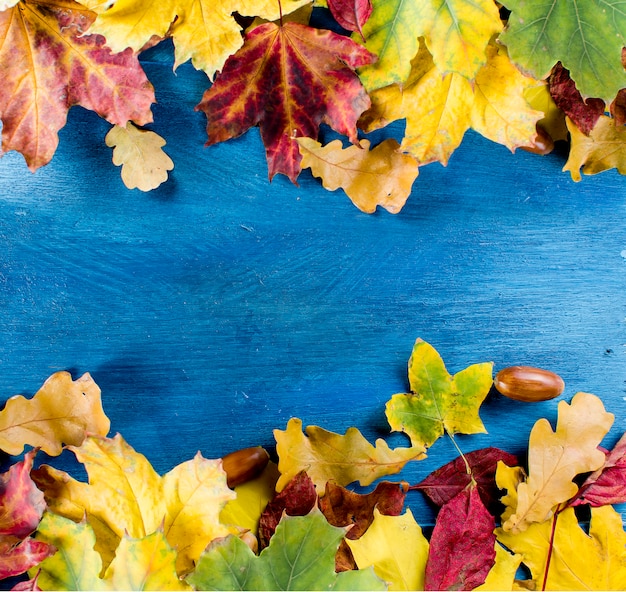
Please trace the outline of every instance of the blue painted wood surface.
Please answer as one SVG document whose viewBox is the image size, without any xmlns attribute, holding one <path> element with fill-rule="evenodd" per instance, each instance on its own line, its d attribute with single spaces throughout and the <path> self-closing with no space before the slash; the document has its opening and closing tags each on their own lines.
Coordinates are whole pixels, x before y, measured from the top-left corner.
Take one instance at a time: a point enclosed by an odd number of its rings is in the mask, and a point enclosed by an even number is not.
<svg viewBox="0 0 626 592">
<path fill-rule="evenodd" d="M 33 394 L 53 371 L 70 370 L 75 377 L 89 371 L 102 389 L 104 406 L 113 426 L 162 473 L 199 450 L 212 458 L 249 445 L 273 446 L 273 428 L 284 428 L 290 416 L 340 433 L 355 425 L 370 439 L 385 437 L 393 444 L 406 445 L 403 435 L 390 435 L 383 406 L 393 394 L 407 389 L 406 365 L 416 337 L 435 345 L 453 373 L 472 363 L 493 360 L 495 371 L 512 364 L 532 364 L 559 372 L 566 382 L 566 399 L 581 389 L 599 395 L 617 418 L 605 445 L 611 446 L 626 428 L 626 179 L 612 171 L 574 183 L 561 170 L 565 157 L 557 153 L 544 157 L 505 149 L 470 132 L 447 166 L 423 166 L 406 207 L 399 215 L 360 213 L 341 192 L 329 193 L 305 171 L 298 187 L 279 176 L 270 185 L 257 129 L 236 140 L 205 149 L 204 115 L 193 111 L 207 84 L 205 76 L 184 64 L 173 74 L 170 55 L 157 54 L 143 64 L 158 93 L 153 129 L 163 135 L 176 166 L 169 182 L 150 194 L 125 190 L 103 140 L 109 126 L 92 113 L 73 108 L 53 162 L 33 175 L 13 152 L 0 159 L 0 395 Z M 530 428 L 539 416 L 555 419 L 557 401 L 528 405 L 493 397 L 480 412 L 490 434 L 459 438 L 464 451 L 494 444 L 517 454 L 525 449 Z M 400 476 L 415 483 L 456 454 L 444 438 L 434 445 L 427 460 L 410 465 Z M 434 517 L 418 492 L 407 500 L 419 522 L 427 526 Z"/>
</svg>

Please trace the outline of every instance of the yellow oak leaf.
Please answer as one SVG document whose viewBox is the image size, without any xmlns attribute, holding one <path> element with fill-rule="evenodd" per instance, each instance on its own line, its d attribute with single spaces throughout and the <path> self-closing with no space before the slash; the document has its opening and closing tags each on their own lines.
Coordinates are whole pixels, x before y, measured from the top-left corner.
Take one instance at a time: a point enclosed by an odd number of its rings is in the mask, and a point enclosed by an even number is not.
<svg viewBox="0 0 626 592">
<path fill-rule="evenodd" d="M 544 113 L 543 118 L 538 121 L 538 125 L 544 129 L 554 141 L 566 141 L 568 138 L 568 133 L 565 114 L 556 104 L 551 96 L 547 85 L 531 86 L 525 90 L 524 96 L 531 108 Z"/>
<path fill-rule="evenodd" d="M 293 417 L 288 423 L 285 431 L 274 430 L 279 460 L 278 468 L 281 474 L 276 486 L 276 491 L 281 491 L 290 480 L 302 471 L 306 471 L 318 491 L 324 491 L 327 481 L 332 480 L 342 487 L 356 481 L 363 485 L 368 485 L 378 478 L 399 472 L 408 461 L 425 458 L 424 448 L 401 448 L 391 449 L 383 439 L 378 439 L 375 446 L 371 445 L 355 427 L 349 428 L 344 435 L 328 431 L 316 426 L 307 426 L 305 435 L 302 430 L 302 420 Z"/>
<path fill-rule="evenodd" d="M 130 122 L 124 127 L 114 125 L 105 137 L 106 146 L 113 147 L 113 163 L 117 166 L 122 166 L 121 178 L 128 189 L 138 188 L 142 191 L 149 191 L 157 187 L 167 180 L 168 176 L 167 171 L 174 169 L 174 164 L 170 158 L 161 148 L 166 144 L 164 139 L 154 132 L 139 129 Z"/>
<path fill-rule="evenodd" d="M 370 93 L 372 106 L 361 118 L 359 125 L 367 133 L 400 119 L 406 119 L 406 130 L 400 149 L 415 156 L 420 165 L 437 161 L 446 165 L 451 155 L 460 144 L 466 131 L 471 128 L 491 140 L 502 144 L 513 150 L 521 146 L 533 145 L 536 135 L 536 122 L 543 117 L 543 113 L 530 108 L 524 96 L 526 90 L 541 83 L 522 75 L 509 60 L 503 48 L 490 45 L 484 50 L 488 61 L 477 73 L 473 85 L 461 75 L 453 73 L 445 75 L 436 66 L 430 53 L 422 42 L 419 52 L 413 60 L 411 73 L 405 85 L 392 85 Z"/>
<path fill-rule="evenodd" d="M 568 500 L 576 494 L 578 487 L 572 480 L 579 474 L 596 470 L 604 463 L 605 455 L 598 447 L 603 438 L 609 430 L 614 420 L 613 414 L 606 412 L 601 400 L 594 395 L 580 392 L 573 397 L 571 404 L 561 400 L 558 406 L 558 418 L 555 432 L 547 419 L 539 419 L 532 428 L 529 440 L 528 459 L 528 478 L 518 484 L 516 506 L 507 512 L 508 517 L 503 524 L 504 530 L 509 530 L 515 533 L 525 530 L 530 524 L 547 520 L 551 517 L 555 506 Z"/>
<path fill-rule="evenodd" d="M 558 513 L 545 590 L 626 590 L 626 533 L 624 532 L 621 515 L 610 505 L 592 509 L 588 535 L 580 526 L 572 507 Z M 528 529 L 522 533 L 515 533 L 501 529 L 496 530 L 498 540 L 509 549 L 523 556 L 523 562 L 530 570 L 538 590 L 544 581 L 551 539 L 552 521 L 531 524 Z"/>
<path fill-rule="evenodd" d="M 204 71 L 212 79 L 215 73 L 222 68 L 227 58 L 238 50 L 243 44 L 241 28 L 232 15 L 236 12 L 245 16 L 259 16 L 272 20 L 279 17 L 279 5 L 276 1 L 265 0 L 258 2 L 251 0 L 117 0 L 113 3 L 100 0 L 83 0 L 82 4 L 99 14 L 89 33 L 99 33 L 105 36 L 109 47 L 118 52 L 130 47 L 135 51 L 139 51 L 155 37 L 162 38 L 169 34 L 173 37 L 175 52 L 175 68 L 190 59 L 195 68 Z M 307 0 L 283 0 L 283 13 L 288 13 L 305 4 Z"/>
<path fill-rule="evenodd" d="M 487 576 L 484 583 L 473 589 L 479 591 L 491 591 L 512 590 L 514 585 L 516 575 L 521 562 L 523 558 L 521 554 L 512 554 L 503 548 L 500 544 L 496 542 L 495 547 L 496 556 L 494 564 Z"/>
<path fill-rule="evenodd" d="M 303 159 L 300 167 L 311 169 L 313 175 L 322 179 L 323 186 L 327 189 L 333 191 L 341 187 L 357 207 L 364 212 L 373 213 L 379 205 L 392 213 L 397 213 L 402 209 L 411 192 L 412 185 L 418 175 L 417 161 L 412 156 L 399 152 L 399 144 L 393 139 L 386 139 L 370 151 L 370 140 L 361 140 L 360 145 L 350 146 L 344 149 L 340 140 L 335 140 L 324 146 L 311 138 L 297 138 Z"/>
<path fill-rule="evenodd" d="M 562 171 L 569 171 L 573 180 L 581 181 L 581 171 L 587 175 L 593 175 L 612 168 L 616 168 L 620 174 L 626 174 L 626 131 L 623 126 L 617 126 L 614 120 L 606 116 L 601 116 L 588 136 L 582 132 L 567 118 L 567 127 L 571 136 L 571 144 L 569 157 Z"/>
<path fill-rule="evenodd" d="M 365 569 L 372 565 L 376 575 L 388 584 L 388 590 L 423 590 L 424 586 L 426 562 L 428 557 L 429 544 L 420 527 L 415 520 L 410 510 L 400 516 L 383 515 L 375 507 L 373 522 L 360 538 L 352 540 L 346 539 L 359 569 Z"/>
<path fill-rule="evenodd" d="M 0 414 L 0 448 L 11 455 L 19 455 L 26 445 L 38 447 L 51 456 L 56 456 L 61 453 L 63 444 L 80 445 L 88 433 L 106 435 L 110 427 L 110 422 L 103 410 L 100 396 L 101 391 L 88 373 L 73 381 L 69 372 L 58 372 L 51 375 L 30 400 L 20 395 L 9 398 Z"/>
<path fill-rule="evenodd" d="M 162 477 L 156 473 L 146 458 L 130 447 L 119 434 L 112 438 L 90 437 L 79 447 L 70 447 L 76 457 L 86 468 L 89 478 L 88 484 L 75 480 L 66 473 L 48 468 L 43 468 L 33 474 L 34 480 L 43 491 L 50 510 L 74 520 L 79 519 L 85 514 L 96 535 L 98 549 L 102 556 L 106 567 L 115 555 L 115 550 L 125 533 L 134 538 L 142 538 L 162 528 L 170 545 L 178 550 L 177 569 L 181 574 L 189 571 L 204 549 L 215 538 L 228 535 L 231 531 L 219 522 L 219 515 L 226 502 L 236 496 L 226 485 L 226 476 L 221 466 L 221 460 L 207 460 L 198 453 L 193 459 L 179 465 Z"/>
<path fill-rule="evenodd" d="M 487 59 L 485 49 L 491 38 L 502 30 L 502 25 L 496 5 L 492 0 L 477 0 L 470 2 L 464 0 L 372 0 L 373 12 L 363 28 L 366 48 L 379 56 L 378 62 L 358 70 L 364 86 L 370 91 L 395 83 L 404 85 L 410 73 L 409 64 L 418 51 L 418 38 L 423 37 L 428 48 L 433 55 L 438 69 L 443 73 L 456 73 L 472 81 Z M 355 34 L 354 39 L 358 41 L 361 34 Z"/>
</svg>

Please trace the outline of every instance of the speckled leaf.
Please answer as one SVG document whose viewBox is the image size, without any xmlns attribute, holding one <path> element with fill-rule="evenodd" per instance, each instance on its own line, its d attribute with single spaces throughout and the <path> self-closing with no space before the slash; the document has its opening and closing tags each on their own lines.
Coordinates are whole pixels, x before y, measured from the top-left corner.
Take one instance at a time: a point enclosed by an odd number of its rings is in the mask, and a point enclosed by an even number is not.
<svg viewBox="0 0 626 592">
<path fill-rule="evenodd" d="M 277 173 L 285 174 L 295 183 L 300 171 L 301 154 L 295 138 L 304 136 L 316 139 L 320 123 L 325 122 L 338 132 L 357 142 L 356 120 L 370 105 L 369 98 L 353 69 L 371 62 L 376 57 L 349 39 L 329 31 L 317 29 L 295 23 L 287 23 L 282 26 L 272 23 L 266 23 L 255 28 L 246 35 L 244 46 L 227 60 L 222 71 L 196 108 L 207 114 L 208 146 L 241 135 L 258 124 L 266 151 L 270 180 Z"/>
<path fill-rule="evenodd" d="M 322 179 L 323 186 L 330 191 L 342 188 L 357 208 L 367 213 L 373 213 L 379 205 L 392 213 L 398 213 L 405 204 L 419 171 L 416 160 L 410 155 L 401 152 L 400 147 L 395 139 L 387 139 L 370 150 L 370 140 L 361 140 L 359 145 L 350 146 L 344 149 L 340 140 L 335 140 L 324 146 L 311 138 L 298 138 L 302 158 L 301 168 L 310 168 L 313 175 Z"/>
<path fill-rule="evenodd" d="M 106 46 L 104 36 L 85 34 L 96 15 L 72 0 L 55 0 L 51 2 L 26 0 L 0 13 L 0 76 L 3 82 L 0 88 L 0 117 L 2 121 L 2 151 L 15 150 L 22 153 L 30 169 L 34 170 L 50 161 L 58 144 L 58 131 L 65 125 L 68 109 L 74 105 L 80 105 L 97 113 L 112 124 L 125 125 L 129 119 L 142 125 L 152 120 L 150 105 L 155 101 L 153 89 L 134 54 L 131 50 L 115 54 Z"/>
<path fill-rule="evenodd" d="M 363 569 L 372 566 L 376 575 L 389 584 L 389 590 L 424 590 L 425 567 L 428 555 L 429 544 L 409 509 L 402 516 L 385 516 L 375 508 L 372 523 L 363 536 L 355 540 L 347 540 L 347 544 L 351 550 L 359 568 Z"/>
<path fill-rule="evenodd" d="M 449 374 L 439 353 L 425 341 L 417 339 L 408 366 L 409 380 L 411 392 L 395 394 L 386 406 L 386 415 L 393 430 L 407 432 L 414 447 L 429 447 L 446 431 L 451 434 L 458 433 L 482 433 L 486 431 L 478 414 L 478 409 L 487 395 L 492 385 L 492 362 L 475 364 L 461 371 L 453 376 Z"/>
<path fill-rule="evenodd" d="M 0 414 L 0 448 L 12 455 L 19 455 L 26 445 L 40 448 L 49 455 L 55 456 L 61 453 L 63 444 L 81 445 L 87 433 L 104 435 L 109 431 L 110 423 L 102 408 L 99 388 L 88 373 L 73 381 L 69 372 L 57 372 L 49 377 L 38 391 L 30 400 L 20 395 L 11 397 Z"/>
<path fill-rule="evenodd" d="M 186 579 L 196 590 L 308 590 L 349 589 L 385 590 L 384 582 L 376 577 L 371 569 L 361 571 L 336 573 L 334 556 L 338 546 L 345 534 L 345 529 L 331 526 L 318 509 L 314 509 L 309 515 L 297 517 L 285 516 L 278 526 L 269 546 L 257 556 L 239 539 L 231 536 L 223 540 L 212 543 L 199 560 L 196 570 Z"/>
<path fill-rule="evenodd" d="M 626 72 L 621 62 L 621 51 L 626 42 L 626 11 L 622 0 L 505 0 L 504 5 L 512 11 L 506 31 L 499 38 L 507 46 L 512 60 L 541 80 L 546 78 L 555 64 L 560 61 L 570 74 L 582 96 L 602 98 L 608 104 L 613 100 L 620 89 L 626 87 Z"/>
<path fill-rule="evenodd" d="M 567 125 L 571 135 L 571 143 L 569 156 L 563 170 L 569 171 L 573 180 L 581 181 L 581 169 L 584 174 L 591 175 L 599 173 L 609 169 L 616 168 L 620 174 L 626 174 L 626 130 L 621 127 L 617 127 L 615 120 L 602 115 L 588 136 L 582 132 L 568 118 Z"/>
<path fill-rule="evenodd" d="M 301 419 L 293 418 L 288 422 L 286 431 L 274 430 L 281 476 L 277 484 L 277 491 L 282 490 L 289 481 L 300 471 L 306 471 L 315 484 L 319 493 L 325 488 L 327 481 L 332 480 L 343 486 L 356 481 L 363 485 L 368 485 L 380 477 L 397 473 L 411 460 L 418 460 L 424 457 L 423 447 L 402 448 L 390 449 L 387 443 L 381 439 L 377 440 L 376 446 L 371 445 L 355 427 L 349 428 L 344 435 L 328 431 L 316 426 L 308 426 L 304 434 Z"/>
<path fill-rule="evenodd" d="M 170 158 L 161 148 L 166 144 L 164 139 L 153 131 L 139 129 L 129 122 L 124 126 L 113 126 L 106 136 L 105 141 L 108 147 L 113 147 L 113 163 L 118 166 L 122 166 L 121 177 L 126 187 L 130 189 L 138 188 L 142 191 L 149 191 L 156 188 L 168 179 L 168 171 L 174 169 L 174 164 Z"/>
</svg>

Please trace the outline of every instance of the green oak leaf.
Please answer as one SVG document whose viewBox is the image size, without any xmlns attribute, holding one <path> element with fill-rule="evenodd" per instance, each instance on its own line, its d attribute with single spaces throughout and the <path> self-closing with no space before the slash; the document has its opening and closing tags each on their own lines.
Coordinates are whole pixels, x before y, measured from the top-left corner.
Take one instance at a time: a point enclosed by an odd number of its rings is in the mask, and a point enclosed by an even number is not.
<svg viewBox="0 0 626 592">
<path fill-rule="evenodd" d="M 257 557 L 239 537 L 231 536 L 214 541 L 200 558 L 195 571 L 186 579 L 197 590 L 384 590 L 387 586 L 374 573 L 372 568 L 356 571 L 335 573 L 335 555 L 347 529 L 331 526 L 318 508 L 314 508 L 308 515 L 296 517 L 284 515 L 267 547 Z"/>
<path fill-rule="evenodd" d="M 506 45 L 512 61 L 532 73 L 537 79 L 544 79 L 559 60 L 568 70 L 578 89 L 584 97 L 598 97 L 609 103 L 614 99 L 620 89 L 626 87 L 626 72 L 621 61 L 622 48 L 626 43 L 626 6 L 622 0 L 505 0 L 504 5 L 512 11 L 505 31 L 500 37 L 500 41 Z"/>
<path fill-rule="evenodd" d="M 393 430 L 407 433 L 413 445 L 429 447 L 446 431 L 450 434 L 459 433 L 470 434 L 487 432 L 478 414 L 478 410 L 493 384 L 491 362 L 474 364 L 452 376 L 448 372 L 440 355 L 431 345 L 419 338 L 415 343 L 409 363 L 408 371 L 411 393 L 397 393 L 387 402 L 386 411 L 387 418 Z"/>
</svg>

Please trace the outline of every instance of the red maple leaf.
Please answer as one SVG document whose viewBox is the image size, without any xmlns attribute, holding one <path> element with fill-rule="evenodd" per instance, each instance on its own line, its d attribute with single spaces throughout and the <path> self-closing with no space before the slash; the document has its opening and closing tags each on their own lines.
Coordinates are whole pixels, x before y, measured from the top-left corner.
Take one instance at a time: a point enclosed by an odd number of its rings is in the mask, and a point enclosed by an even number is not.
<svg viewBox="0 0 626 592">
<path fill-rule="evenodd" d="M 325 123 L 357 144 L 356 123 L 360 116 L 370 105 L 370 99 L 353 69 L 372 63 L 376 59 L 374 55 L 350 39 L 327 30 L 321 30 L 294 23 L 277 24 L 267 23 L 254 28 L 246 35 L 243 47 L 227 60 L 222 71 L 196 108 L 207 114 L 207 146 L 239 136 L 258 124 L 266 151 L 270 180 L 278 173 L 285 174 L 295 183 L 300 171 L 301 154 L 295 138 L 304 136 L 317 139 L 320 124 Z"/>
<path fill-rule="evenodd" d="M 350 31 L 358 31 L 363 38 L 362 28 L 371 15 L 373 8 L 371 0 L 327 0 L 328 7 L 332 15 L 340 26 Z"/>
<path fill-rule="evenodd" d="M 135 54 L 129 49 L 113 55 L 101 35 L 85 34 L 96 15 L 72 0 L 25 0 L 0 13 L 0 117 L 2 121 L 2 151 L 15 150 L 23 154 L 30 169 L 34 170 L 50 161 L 58 144 L 58 132 L 66 123 L 68 109 L 74 105 L 80 105 L 99 114 L 112 124 L 125 125 L 129 119 L 141 125 L 152 122 L 150 106 L 155 101 L 153 88 L 142 69 Z"/>
</svg>

